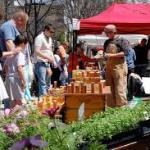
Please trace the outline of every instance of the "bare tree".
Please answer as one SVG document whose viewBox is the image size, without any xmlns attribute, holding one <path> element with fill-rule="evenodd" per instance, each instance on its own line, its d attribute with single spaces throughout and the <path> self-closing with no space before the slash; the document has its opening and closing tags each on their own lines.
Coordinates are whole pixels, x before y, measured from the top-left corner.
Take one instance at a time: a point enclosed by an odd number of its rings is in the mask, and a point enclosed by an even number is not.
<svg viewBox="0 0 150 150">
<path fill-rule="evenodd" d="M 95 15 L 99 13 L 100 12 L 109 5 L 110 0 L 60 0 L 63 5 L 64 9 L 65 21 L 66 27 L 68 30 L 67 35 L 68 39 L 72 40 L 71 39 L 72 35 L 73 34 L 71 29 L 72 23 L 72 18 L 76 18 L 78 19 L 90 17 Z"/>
<path fill-rule="evenodd" d="M 44 27 L 45 23 L 48 23 L 48 17 L 51 12 L 52 12 L 52 8 L 54 0 L 50 0 L 46 2 L 48 2 L 48 4 L 43 2 L 43 0 L 40 0 L 37 4 L 37 1 L 35 0 L 25 0 L 24 2 L 24 6 L 22 6 L 22 4 L 20 0 L 16 0 L 20 6 L 20 8 L 26 11 L 29 16 L 29 19 L 26 30 L 28 38 L 30 42 L 30 43 L 34 43 L 33 42 L 35 38 L 43 28 L 43 25 Z"/>
<path fill-rule="evenodd" d="M 10 14 L 10 9 L 14 9 L 12 8 L 14 1 L 15 0 L 1 0 L 0 3 L 0 5 L 2 9 L 4 17 L 2 18 L 5 20 L 7 20 Z"/>
<path fill-rule="evenodd" d="M 16 3 L 17 1 L 18 5 L 19 6 L 14 6 L 14 1 L 14 0 L 1 0 L 0 3 L 3 8 L 4 20 L 8 20 L 8 19 L 17 9 L 21 9 L 26 11 L 29 16 L 29 22 L 28 20 L 26 31 L 30 44 L 33 44 L 33 42 L 35 38 L 43 28 L 43 27 L 47 22 L 48 24 L 50 19 L 49 17 L 51 13 L 52 15 L 53 9 L 54 11 L 53 4 L 55 0 L 46 0 L 48 1 L 39 0 L 37 4 L 37 0 L 15 0 Z"/>
<path fill-rule="evenodd" d="M 129 1 L 127 0 L 113 0 L 113 2 L 118 3 L 125 3 Z"/>
<path fill-rule="evenodd" d="M 61 0 L 64 6 L 64 10 L 67 17 L 71 19 L 70 20 L 71 22 L 72 18 L 78 18 L 78 19 L 90 17 L 98 13 L 104 9 L 104 6 L 105 8 L 107 4 L 107 0 L 91 0 L 93 1 L 89 0 Z"/>
<path fill-rule="evenodd" d="M 122 2 L 126 2 L 128 0 L 59 0 L 63 3 L 64 7 L 65 16 L 67 19 L 68 23 L 72 24 L 72 18 L 76 18 L 78 19 L 91 17 L 101 12 L 106 8 L 112 4 L 114 2 L 118 3 Z"/>
<path fill-rule="evenodd" d="M 70 39 L 70 41 L 73 33 L 73 37 L 75 35 L 72 31 L 71 28 L 72 30 L 72 24 L 73 22 L 72 18 L 76 18 L 78 19 L 91 17 L 101 12 L 110 5 L 113 1 L 114 0 L 60 0 L 62 3 L 64 7 L 65 23 L 68 30 L 68 34 L 67 34 L 68 39 Z M 71 39 L 74 40 L 76 38 Z M 73 43 L 75 43 L 74 41 Z"/>
</svg>

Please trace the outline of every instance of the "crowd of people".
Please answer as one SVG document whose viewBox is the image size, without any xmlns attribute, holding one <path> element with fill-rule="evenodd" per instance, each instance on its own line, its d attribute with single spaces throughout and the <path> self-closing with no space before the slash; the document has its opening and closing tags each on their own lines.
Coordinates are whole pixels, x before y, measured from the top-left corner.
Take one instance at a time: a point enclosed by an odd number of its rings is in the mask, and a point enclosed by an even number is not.
<svg viewBox="0 0 150 150">
<path fill-rule="evenodd" d="M 14 13 L 10 20 L 3 23 L 0 27 L 0 42 L 1 70 L 0 83 L 2 91 L 0 93 L 0 100 L 4 102 L 5 108 L 12 108 L 23 103 L 26 103 L 26 100 L 32 100 L 32 95 L 31 88 L 33 77 L 34 75 L 34 80 L 37 85 L 38 90 L 38 94 L 36 93 L 39 98 L 43 96 L 48 94 L 48 92 L 54 84 L 54 82 L 57 83 L 57 86 L 66 85 L 71 77 L 72 70 L 79 66 L 80 69 L 83 69 L 84 63 L 88 61 L 98 61 L 98 59 L 91 59 L 85 56 L 82 49 L 81 44 L 78 44 L 75 49 L 75 52 L 68 55 L 67 50 L 69 45 L 68 42 L 64 42 L 59 45 L 54 49 L 53 46 L 53 42 L 52 38 L 55 31 L 52 25 L 50 24 L 45 25 L 42 32 L 35 38 L 33 45 L 34 45 L 33 54 L 31 54 L 31 51 L 27 38 L 22 32 L 26 27 L 28 19 L 28 15 L 23 11 L 19 11 Z M 31 55 L 34 59 L 34 64 L 31 60 Z"/>
<path fill-rule="evenodd" d="M 28 66 L 28 61 L 26 57 L 27 55 L 28 49 L 26 48 L 27 46 L 27 39 L 25 36 L 21 35 L 20 31 L 24 29 L 28 20 L 28 16 L 25 12 L 21 11 L 19 11 L 14 14 L 11 19 L 3 23 L 0 28 L 0 47 L 1 57 L 2 57 L 0 65 L 1 65 L 1 72 L 2 76 L 5 76 L 5 87 L 4 85 L 1 78 L 1 86 L 5 94 L 4 96 L 1 91 L 1 96 L 2 94 L 1 100 L 4 100 L 5 106 L 6 108 L 11 106 L 12 107 L 13 107 L 17 104 L 21 104 L 24 96 L 23 94 L 27 87 L 26 78 L 24 72 L 24 67 Z"/>
<path fill-rule="evenodd" d="M 23 11 L 19 11 L 14 13 L 11 19 L 3 23 L 0 27 L 0 45 L 1 69 L 0 84 L 1 88 L 0 95 L 0 100 L 4 102 L 5 108 L 12 108 L 25 102 L 32 99 L 31 87 L 33 78 L 38 85 L 38 94 L 36 93 L 39 98 L 47 94 L 54 84 L 57 83 L 57 86 L 62 86 L 67 84 L 70 80 L 72 76 L 72 71 L 77 68 L 81 69 L 85 69 L 87 63 L 92 62 L 96 63 L 104 61 L 106 62 L 105 69 L 105 77 L 107 85 L 111 86 L 111 90 L 112 94 L 109 96 L 107 96 L 107 105 L 111 107 L 119 107 L 123 106 L 127 104 L 127 80 L 130 74 L 134 72 L 141 73 L 138 65 L 142 65 L 147 63 L 146 55 L 148 52 L 146 45 L 146 39 L 143 39 L 140 44 L 133 49 L 130 44 L 128 40 L 121 37 L 117 35 L 117 29 L 115 25 L 109 25 L 105 26 L 104 31 L 108 39 L 104 44 L 104 50 L 102 54 L 98 57 L 89 58 L 85 55 L 84 50 L 81 43 L 77 44 L 72 52 L 68 54 L 67 51 L 69 46 L 69 42 L 64 42 L 59 45 L 53 49 L 53 42 L 52 38 L 55 31 L 52 25 L 50 24 L 45 25 L 42 32 L 35 38 L 34 45 L 33 53 L 34 59 L 34 66 L 31 60 L 31 51 L 29 43 L 27 38 L 22 32 L 26 27 L 28 19 L 28 15 Z"/>
</svg>

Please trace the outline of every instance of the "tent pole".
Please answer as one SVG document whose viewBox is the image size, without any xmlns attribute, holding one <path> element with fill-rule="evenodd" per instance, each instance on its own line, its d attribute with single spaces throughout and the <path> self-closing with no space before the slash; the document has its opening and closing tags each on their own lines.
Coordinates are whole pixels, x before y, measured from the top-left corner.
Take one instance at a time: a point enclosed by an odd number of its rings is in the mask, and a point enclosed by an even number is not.
<svg viewBox="0 0 150 150">
<path fill-rule="evenodd" d="M 72 67 L 73 69 L 74 56 L 74 52 L 77 41 L 77 35 L 76 30 L 73 30 L 73 43 L 72 56 L 73 56 L 71 61 L 72 61 L 71 65 L 72 63 Z"/>
<path fill-rule="evenodd" d="M 77 42 L 77 35 L 76 30 L 73 30 L 73 51 L 72 49 L 73 53 Z"/>
</svg>

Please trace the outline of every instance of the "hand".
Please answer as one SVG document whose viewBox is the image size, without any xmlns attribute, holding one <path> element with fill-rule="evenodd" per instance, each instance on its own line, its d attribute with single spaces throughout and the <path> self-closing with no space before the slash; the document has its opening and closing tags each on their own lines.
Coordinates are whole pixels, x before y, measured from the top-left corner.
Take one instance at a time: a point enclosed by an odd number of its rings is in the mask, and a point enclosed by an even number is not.
<svg viewBox="0 0 150 150">
<path fill-rule="evenodd" d="M 114 56 L 114 54 L 108 53 L 106 53 L 104 57 L 106 58 L 106 59 Z"/>
<path fill-rule="evenodd" d="M 47 59 L 49 63 L 54 63 L 54 58 L 50 57 Z"/>
<path fill-rule="evenodd" d="M 17 54 L 22 51 L 22 48 L 20 47 L 16 48 L 12 51 L 13 56 L 14 55 Z"/>
</svg>

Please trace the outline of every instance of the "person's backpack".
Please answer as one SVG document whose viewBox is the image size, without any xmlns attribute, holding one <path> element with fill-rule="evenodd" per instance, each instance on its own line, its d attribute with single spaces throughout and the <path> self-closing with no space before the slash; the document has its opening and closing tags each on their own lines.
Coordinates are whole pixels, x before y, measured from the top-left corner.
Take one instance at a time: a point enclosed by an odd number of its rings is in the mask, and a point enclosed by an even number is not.
<svg viewBox="0 0 150 150">
<path fill-rule="evenodd" d="M 131 100 L 133 99 L 133 96 L 138 96 L 136 97 L 144 96 L 145 92 L 144 91 L 143 85 L 142 87 L 143 83 L 141 78 L 138 74 L 134 73 L 132 73 L 129 75 L 128 82 L 128 99 Z"/>
</svg>

